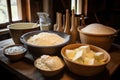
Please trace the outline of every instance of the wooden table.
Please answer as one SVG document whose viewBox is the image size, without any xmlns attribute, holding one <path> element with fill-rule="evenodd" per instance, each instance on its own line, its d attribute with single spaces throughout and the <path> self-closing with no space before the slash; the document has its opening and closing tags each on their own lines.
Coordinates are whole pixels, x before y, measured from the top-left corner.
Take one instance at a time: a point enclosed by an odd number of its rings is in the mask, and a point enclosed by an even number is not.
<svg viewBox="0 0 120 80">
<path fill-rule="evenodd" d="M 14 44 L 12 40 L 13 39 L 8 39 L 6 40 L 0 41 L 0 65 L 7 69 L 8 70 L 16 76 L 23 80 L 109 80 L 112 75 L 114 74 L 115 70 L 119 67 L 120 61 L 120 46 L 116 44 L 113 44 L 110 51 L 109 52 L 111 56 L 111 60 L 109 64 L 107 66 L 106 70 L 102 73 L 95 76 L 90 77 L 86 77 L 78 76 L 69 71 L 67 67 L 65 67 L 65 69 L 59 74 L 54 77 L 49 78 L 45 77 L 34 67 L 33 62 L 34 64 L 34 59 L 32 57 L 28 52 L 23 59 L 19 61 L 15 62 L 10 62 L 2 53 L 3 48 L 9 45 Z"/>
</svg>

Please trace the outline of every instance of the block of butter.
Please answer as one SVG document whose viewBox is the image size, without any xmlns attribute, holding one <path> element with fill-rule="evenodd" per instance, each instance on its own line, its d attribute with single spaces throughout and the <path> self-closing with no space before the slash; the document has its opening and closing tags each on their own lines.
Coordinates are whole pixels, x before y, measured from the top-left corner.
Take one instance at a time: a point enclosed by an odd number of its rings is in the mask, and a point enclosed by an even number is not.
<svg viewBox="0 0 120 80">
<path fill-rule="evenodd" d="M 94 56 L 95 56 L 95 59 L 100 60 L 104 59 L 104 53 L 102 52 L 96 52 Z"/>
<path fill-rule="evenodd" d="M 75 50 L 66 50 L 66 55 L 69 59 L 73 59 L 73 57 L 74 57 L 76 53 L 75 54 Z"/>
<path fill-rule="evenodd" d="M 77 62 L 78 63 L 88 65 L 100 64 L 104 63 L 106 59 L 105 60 L 105 56 L 103 52 L 96 52 L 92 50 L 91 50 L 89 45 L 85 45 L 87 46 L 81 46 L 75 49 L 71 50 L 68 50 L 67 48 L 66 53 L 67 57 L 73 61 Z"/>
<path fill-rule="evenodd" d="M 80 58 L 82 58 L 83 52 L 83 50 L 79 50 L 81 51 L 77 51 L 75 55 L 72 59 L 74 61 Z"/>
<path fill-rule="evenodd" d="M 96 59 L 92 58 L 85 57 L 84 60 L 84 64 L 89 65 L 94 65 L 95 60 Z"/>
</svg>

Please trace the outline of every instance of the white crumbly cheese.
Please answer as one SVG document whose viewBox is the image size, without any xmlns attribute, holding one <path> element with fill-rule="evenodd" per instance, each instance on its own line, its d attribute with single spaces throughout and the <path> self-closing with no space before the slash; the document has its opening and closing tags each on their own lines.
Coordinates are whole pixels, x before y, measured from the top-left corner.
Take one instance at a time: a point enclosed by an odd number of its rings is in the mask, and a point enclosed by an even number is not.
<svg viewBox="0 0 120 80">
<path fill-rule="evenodd" d="M 26 50 L 27 49 L 22 46 L 12 46 L 5 49 L 5 54 L 12 55 L 20 54 L 25 52 Z"/>
<path fill-rule="evenodd" d="M 60 36 L 54 33 L 43 32 L 41 33 L 40 33 L 31 37 L 27 40 L 28 43 L 39 46 L 51 46 L 61 44 L 65 42 L 64 38 L 63 38 Z"/>
<path fill-rule="evenodd" d="M 64 64 L 59 57 L 55 56 L 54 56 L 45 55 L 41 56 L 41 58 L 37 59 L 36 64 L 35 64 L 37 68 L 44 70 L 53 71 L 51 70 L 56 70 L 63 67 L 64 65 Z"/>
<path fill-rule="evenodd" d="M 67 48 L 66 52 L 66 56 L 73 61 L 74 61 L 81 64 L 90 65 L 99 64 L 103 64 L 104 63 L 106 59 L 104 53 L 102 52 L 95 52 L 89 48 L 91 47 L 89 46 L 81 46 L 75 49 L 71 50 L 69 50 Z"/>
</svg>

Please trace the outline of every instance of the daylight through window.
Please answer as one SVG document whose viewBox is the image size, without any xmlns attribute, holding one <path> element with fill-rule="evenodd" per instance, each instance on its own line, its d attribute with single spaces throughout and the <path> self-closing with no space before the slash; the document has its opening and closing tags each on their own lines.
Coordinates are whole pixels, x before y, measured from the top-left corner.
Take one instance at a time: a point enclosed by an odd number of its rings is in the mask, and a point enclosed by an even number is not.
<svg viewBox="0 0 120 80">
<path fill-rule="evenodd" d="M 15 21 L 21 20 L 21 0 L 0 0 L 0 24 L 3 23 L 5 23 Z"/>
</svg>

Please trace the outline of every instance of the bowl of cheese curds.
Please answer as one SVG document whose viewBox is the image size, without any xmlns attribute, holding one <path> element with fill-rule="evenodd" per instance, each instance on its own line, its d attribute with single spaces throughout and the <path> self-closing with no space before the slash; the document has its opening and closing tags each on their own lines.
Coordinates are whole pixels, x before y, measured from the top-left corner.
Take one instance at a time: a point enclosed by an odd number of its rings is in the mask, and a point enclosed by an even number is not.
<svg viewBox="0 0 120 80">
<path fill-rule="evenodd" d="M 34 61 L 34 65 L 38 70 L 39 72 L 40 70 L 40 74 L 41 73 L 45 76 L 50 77 L 54 76 L 58 74 L 62 71 L 64 67 L 64 63 L 62 59 L 61 58 L 57 56 L 43 55 L 42 56 L 38 58 Z"/>
</svg>

